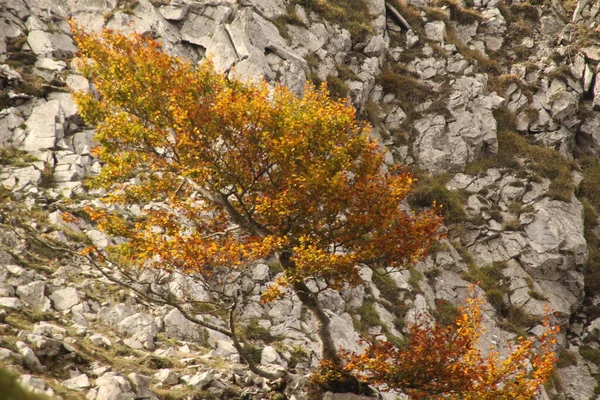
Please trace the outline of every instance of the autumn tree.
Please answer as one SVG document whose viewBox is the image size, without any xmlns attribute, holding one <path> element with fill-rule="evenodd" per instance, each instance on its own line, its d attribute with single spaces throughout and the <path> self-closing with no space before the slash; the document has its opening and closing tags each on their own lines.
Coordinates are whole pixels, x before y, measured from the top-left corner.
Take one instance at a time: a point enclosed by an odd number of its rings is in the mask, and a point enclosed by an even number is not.
<svg viewBox="0 0 600 400">
<path fill-rule="evenodd" d="M 137 34 L 127 36 L 108 30 L 92 35 L 72 24 L 79 51 L 78 69 L 94 85 L 94 92 L 74 94 L 80 113 L 86 122 L 96 126 L 96 155 L 104 165 L 92 184 L 107 191 L 102 200 L 108 207 L 88 210 L 103 230 L 126 240 L 103 254 L 128 265 L 140 265 L 168 272 L 177 271 L 207 280 L 233 275 L 259 260 L 274 256 L 284 272 L 263 296 L 264 301 L 274 300 L 283 290 L 291 290 L 316 318 L 323 359 L 340 362 L 329 328 L 330 321 L 317 296 L 322 287 L 337 289 L 362 282 L 357 269 L 360 264 L 381 265 L 391 268 L 410 268 L 437 238 L 440 219 L 435 210 L 408 212 L 402 205 L 414 181 L 404 168 L 385 168 L 381 147 L 369 136 L 369 126 L 358 123 L 354 108 L 342 100 L 331 100 L 325 87 L 316 89 L 308 85 L 300 98 L 278 84 L 273 87 L 264 82 L 243 83 L 215 72 L 209 61 L 196 65 L 165 53 L 159 43 Z M 140 206 L 135 214 L 121 212 L 125 207 Z"/>
<path fill-rule="evenodd" d="M 482 299 L 470 297 L 465 307 L 459 308 L 455 322 L 449 325 L 427 319 L 410 327 L 405 345 L 398 346 L 384 340 L 366 339 L 366 348 L 363 354 L 345 353 L 345 371 L 358 373 L 362 380 L 389 389 L 401 390 L 415 399 L 500 400 L 530 400 L 538 394 L 541 385 L 545 383 L 552 373 L 556 359 L 554 350 L 558 328 L 550 326 L 548 316 L 543 321 L 544 331 L 537 337 L 518 337 L 503 358 L 498 349 L 492 348 L 484 356 L 479 341 L 484 330 L 482 326 Z"/>
</svg>

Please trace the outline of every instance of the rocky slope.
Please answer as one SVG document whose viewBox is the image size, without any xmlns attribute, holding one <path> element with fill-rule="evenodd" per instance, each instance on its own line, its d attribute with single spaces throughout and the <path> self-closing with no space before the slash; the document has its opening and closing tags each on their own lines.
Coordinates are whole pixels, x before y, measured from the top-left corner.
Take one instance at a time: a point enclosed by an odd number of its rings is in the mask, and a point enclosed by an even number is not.
<svg viewBox="0 0 600 400">
<path fill-rule="evenodd" d="M 600 54 L 599 2 L 470 0 L 355 0 L 351 1 L 281 0 L 150 1 L 146 0 L 5 0 L 0 6 L 0 360 L 17 372 L 23 386 L 65 399 L 306 398 L 303 377 L 317 361 L 313 323 L 292 297 L 265 306 L 257 301 L 262 286 L 278 272 L 267 260 L 250 270 L 245 285 L 249 301 L 240 319 L 258 362 L 271 369 L 297 372 L 298 381 L 283 389 L 246 371 L 227 337 L 199 329 L 173 307 L 149 304 L 141 294 L 118 286 L 85 260 L 56 246 L 43 246 L 41 237 L 75 248 L 88 240 L 102 248 L 114 242 L 82 217 L 81 208 L 96 198 L 81 182 L 101 167 L 90 154 L 94 128 L 83 124 L 67 88 L 89 91 L 89 84 L 70 65 L 76 51 L 66 21 L 69 16 L 91 31 L 106 28 L 147 33 L 160 39 L 168 51 L 195 61 L 210 57 L 218 69 L 235 77 L 283 83 L 301 95 L 305 81 L 327 82 L 333 96 L 349 97 L 362 117 L 373 124 L 373 135 L 389 150 L 387 162 L 408 164 L 421 179 L 410 202 L 413 207 L 429 206 L 435 198 L 445 205 L 448 236 L 413 272 L 395 272 L 383 278 L 364 268 L 365 286 L 352 290 L 323 292 L 324 303 L 332 315 L 336 344 L 355 350 L 360 332 L 401 338 L 405 322 L 426 311 L 443 318 L 467 295 L 469 282 L 479 282 L 479 290 L 487 299 L 485 344 L 506 342 L 520 332 L 535 333 L 547 302 L 553 307 L 562 329 L 560 361 L 541 397 L 556 399 L 590 399 L 600 390 L 597 379 L 600 362 L 600 258 L 597 211 L 600 206 L 600 80 L 596 80 Z M 187 296 L 201 299 L 205 291 L 183 276 L 170 276 L 168 284 Z"/>
</svg>

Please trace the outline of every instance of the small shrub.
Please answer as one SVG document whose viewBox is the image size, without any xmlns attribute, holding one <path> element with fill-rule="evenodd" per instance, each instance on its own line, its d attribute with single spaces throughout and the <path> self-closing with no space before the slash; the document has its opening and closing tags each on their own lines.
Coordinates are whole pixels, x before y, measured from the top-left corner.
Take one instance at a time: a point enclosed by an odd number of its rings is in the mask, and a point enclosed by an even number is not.
<svg viewBox="0 0 600 400">
<path fill-rule="evenodd" d="M 377 312 L 375 309 L 373 300 L 365 300 L 362 305 L 358 308 L 357 313 L 360 317 L 360 321 L 357 319 L 355 320 L 356 330 L 363 334 L 368 334 L 368 330 L 369 328 L 382 325 L 381 321 Z"/>
<path fill-rule="evenodd" d="M 330 74 L 327 78 L 327 87 L 330 93 L 330 96 L 334 99 L 347 98 L 349 93 L 349 88 L 343 80 Z"/>
<path fill-rule="evenodd" d="M 419 291 L 421 290 L 420 286 L 420 282 L 422 281 L 424 277 L 422 273 L 416 269 L 411 267 L 410 272 L 410 276 L 408 280 L 408 282 L 415 291 Z"/>
<path fill-rule="evenodd" d="M 258 324 L 258 319 L 251 319 L 241 332 L 241 336 L 245 339 L 249 341 L 253 341 L 260 340 L 268 344 L 273 342 L 276 338 L 266 329 Z"/>
<path fill-rule="evenodd" d="M 456 305 L 451 302 L 442 299 L 438 299 L 435 301 L 436 305 L 436 309 L 432 313 L 433 316 L 438 323 L 445 326 L 449 326 L 455 324 L 458 313 L 458 309 Z"/>
<path fill-rule="evenodd" d="M 387 300 L 392 304 L 396 304 L 400 298 L 401 290 L 397 285 L 393 278 L 391 278 L 389 274 L 386 274 L 378 271 L 374 271 L 372 278 L 374 284 L 380 291 L 382 297 Z"/>
<path fill-rule="evenodd" d="M 556 365 L 557 368 L 564 368 L 570 366 L 576 366 L 577 364 L 577 357 L 575 353 L 576 352 L 565 350 L 567 349 L 563 349 L 559 354 L 558 359 Z"/>
<path fill-rule="evenodd" d="M 518 218 L 513 218 L 503 224 L 503 229 L 507 231 L 517 231 L 521 229 L 521 224 Z"/>
<path fill-rule="evenodd" d="M 461 191 L 448 190 L 445 185 L 449 178 L 447 175 L 434 176 L 436 177 L 426 176 L 420 176 L 408 200 L 411 207 L 431 207 L 434 202 L 442 206 L 442 210 L 446 223 L 450 224 L 466 220 L 466 214 L 463 207 L 467 196 Z"/>
<path fill-rule="evenodd" d="M 351 393 L 368 394 L 372 393 L 367 384 L 360 382 L 347 371 L 334 365 L 333 363 L 325 361 L 321 361 L 317 370 L 310 378 L 310 389 L 308 393 L 308 400 L 319 399 L 323 398 L 322 394 L 326 392 L 343 393 Z"/>
<path fill-rule="evenodd" d="M 589 347 L 591 346 L 584 345 L 586 346 L 581 346 L 579 349 L 580 355 L 585 359 L 595 364 L 596 365 L 600 365 L 600 349 Z"/>
</svg>

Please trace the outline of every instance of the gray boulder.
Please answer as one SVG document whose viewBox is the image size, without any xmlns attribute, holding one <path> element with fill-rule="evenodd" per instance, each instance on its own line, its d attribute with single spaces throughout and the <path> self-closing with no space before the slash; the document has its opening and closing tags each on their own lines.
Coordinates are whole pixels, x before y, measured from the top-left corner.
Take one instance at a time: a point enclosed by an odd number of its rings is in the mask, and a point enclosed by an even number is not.
<svg viewBox="0 0 600 400">
<path fill-rule="evenodd" d="M 78 293 L 76 289 L 71 287 L 66 288 L 55 291 L 49 296 L 52 301 L 54 308 L 58 311 L 64 311 L 68 310 L 77 304 L 79 304 L 81 300 Z"/>
<path fill-rule="evenodd" d="M 45 296 L 45 283 L 42 281 L 35 281 L 23 286 L 19 286 L 16 291 L 17 296 L 24 302 L 39 310 L 44 311 L 49 311 L 51 308 L 51 303 L 49 299 Z"/>
</svg>

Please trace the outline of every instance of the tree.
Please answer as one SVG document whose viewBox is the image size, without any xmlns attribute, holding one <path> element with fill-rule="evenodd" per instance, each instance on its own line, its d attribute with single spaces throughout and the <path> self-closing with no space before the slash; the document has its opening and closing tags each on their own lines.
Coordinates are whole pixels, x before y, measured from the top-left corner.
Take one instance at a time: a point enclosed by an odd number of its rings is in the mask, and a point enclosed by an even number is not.
<svg viewBox="0 0 600 400">
<path fill-rule="evenodd" d="M 478 346 L 482 332 L 482 298 L 469 298 L 465 307 L 459 309 L 454 324 L 445 325 L 438 322 L 424 321 L 410 327 L 406 344 L 400 348 L 386 341 L 366 339 L 367 347 L 363 354 L 346 353 L 346 371 L 356 371 L 365 382 L 405 391 L 414 399 L 508 400 L 529 400 L 538 394 L 540 385 L 546 382 L 552 372 L 556 359 L 554 349 L 558 327 L 549 327 L 549 317 L 544 320 L 545 331 L 536 338 L 517 337 L 515 346 L 511 347 L 505 358 L 501 360 L 500 352 L 492 347 L 485 357 Z"/>
<path fill-rule="evenodd" d="M 435 209 L 418 212 L 405 211 L 402 204 L 415 180 L 402 168 L 385 169 L 381 147 L 368 136 L 369 125 L 360 126 L 353 107 L 342 100 L 331 100 L 325 87 L 316 89 L 308 84 L 302 97 L 295 96 L 282 86 L 271 87 L 265 82 L 244 83 L 215 72 L 209 61 L 196 65 L 163 52 L 159 43 L 137 34 L 128 36 L 108 30 L 93 35 L 71 24 L 80 52 L 79 71 L 94 84 L 94 92 L 74 94 L 83 120 L 96 126 L 96 154 L 104 165 L 92 184 L 108 192 L 102 200 L 108 207 L 88 210 L 104 231 L 127 240 L 103 253 L 122 264 L 148 267 L 169 273 L 175 271 L 194 276 L 209 285 L 218 278 L 225 296 L 227 283 L 239 276 L 240 272 L 259 260 L 274 256 L 284 272 L 262 296 L 267 302 L 282 294 L 281 288 L 291 289 L 317 320 L 323 359 L 340 362 L 329 328 L 330 321 L 319 300 L 319 290 L 360 284 L 359 264 L 375 264 L 393 268 L 408 268 L 425 254 L 430 244 L 437 240 L 441 219 Z M 125 214 L 122 209 L 138 204 L 138 214 Z M 237 304 L 236 294 L 229 294 L 229 303 Z M 235 335 L 233 324 L 226 333 Z"/>
</svg>

